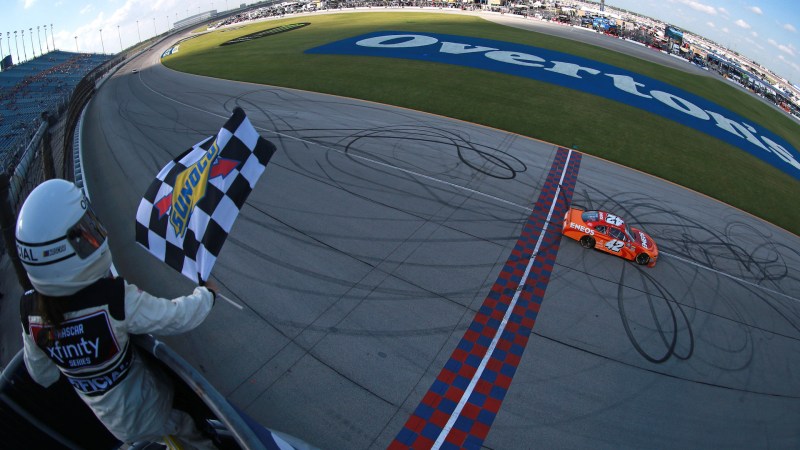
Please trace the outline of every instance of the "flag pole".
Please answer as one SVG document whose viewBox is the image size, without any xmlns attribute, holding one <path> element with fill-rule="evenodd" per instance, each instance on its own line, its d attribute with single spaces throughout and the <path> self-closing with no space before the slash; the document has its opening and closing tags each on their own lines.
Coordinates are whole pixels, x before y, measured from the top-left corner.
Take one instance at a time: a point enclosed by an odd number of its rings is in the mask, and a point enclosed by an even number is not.
<svg viewBox="0 0 800 450">
<path fill-rule="evenodd" d="M 217 298 L 224 300 L 229 303 L 233 306 L 240 310 L 245 309 L 240 305 L 226 296 L 221 293 L 219 287 L 214 292 Z M 198 273 L 199 284 L 200 286 L 208 288 L 206 284 L 206 280 L 203 280 L 201 275 Z"/>
<path fill-rule="evenodd" d="M 229 303 L 233 306 L 240 310 L 244 310 L 243 306 L 240 305 L 234 301 L 217 291 L 216 295 L 223 300 L 227 301 Z"/>
</svg>

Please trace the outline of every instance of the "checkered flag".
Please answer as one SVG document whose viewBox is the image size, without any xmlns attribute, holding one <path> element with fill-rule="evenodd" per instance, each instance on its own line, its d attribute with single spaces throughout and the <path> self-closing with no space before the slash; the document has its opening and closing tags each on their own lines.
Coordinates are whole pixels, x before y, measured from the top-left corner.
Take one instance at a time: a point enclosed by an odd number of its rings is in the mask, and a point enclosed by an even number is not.
<svg viewBox="0 0 800 450">
<path fill-rule="evenodd" d="M 206 281 L 239 212 L 276 149 L 272 143 L 260 137 L 241 108 L 237 107 L 230 118 L 216 136 L 212 136 L 195 145 L 165 166 L 147 190 L 138 208 L 136 216 L 136 241 L 158 258 L 200 285 Z"/>
</svg>

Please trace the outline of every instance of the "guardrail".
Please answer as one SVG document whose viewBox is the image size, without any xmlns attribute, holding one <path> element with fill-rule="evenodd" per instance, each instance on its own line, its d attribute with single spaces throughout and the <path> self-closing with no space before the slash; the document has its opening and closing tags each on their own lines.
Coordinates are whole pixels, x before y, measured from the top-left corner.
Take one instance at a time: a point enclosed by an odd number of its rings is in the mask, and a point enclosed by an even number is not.
<svg viewBox="0 0 800 450">
<path fill-rule="evenodd" d="M 133 337 L 133 342 L 140 348 L 144 349 L 162 362 L 192 390 L 226 426 L 228 431 L 232 433 L 239 445 L 246 449 L 265 449 L 264 445 L 229 402 L 204 378 L 180 356 L 165 344 L 149 335 L 139 335 Z"/>
</svg>

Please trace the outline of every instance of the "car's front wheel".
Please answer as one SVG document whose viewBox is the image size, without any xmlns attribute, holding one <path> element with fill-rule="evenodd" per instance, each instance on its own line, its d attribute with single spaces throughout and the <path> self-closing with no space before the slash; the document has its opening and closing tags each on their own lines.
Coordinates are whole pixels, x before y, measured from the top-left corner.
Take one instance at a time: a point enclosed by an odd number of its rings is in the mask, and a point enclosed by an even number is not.
<svg viewBox="0 0 800 450">
<path fill-rule="evenodd" d="M 638 255 L 637 255 L 635 259 L 636 262 L 640 265 L 647 265 L 650 261 L 650 256 L 646 254 L 642 253 Z"/>
<path fill-rule="evenodd" d="M 581 238 L 579 242 L 580 242 L 581 246 L 588 249 L 594 248 L 596 244 L 596 242 L 594 238 L 590 236 L 586 235 Z"/>
</svg>

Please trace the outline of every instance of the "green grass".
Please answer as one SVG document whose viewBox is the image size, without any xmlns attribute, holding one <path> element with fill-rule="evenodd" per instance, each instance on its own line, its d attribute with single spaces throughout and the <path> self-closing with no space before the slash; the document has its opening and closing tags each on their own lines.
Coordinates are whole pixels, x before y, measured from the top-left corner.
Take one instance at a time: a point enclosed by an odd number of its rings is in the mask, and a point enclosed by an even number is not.
<svg viewBox="0 0 800 450">
<path fill-rule="evenodd" d="M 208 76 L 329 93 L 391 104 L 474 122 L 573 148 L 661 177 L 726 202 L 800 235 L 800 209 L 794 205 L 800 195 L 800 181 L 735 147 L 700 132 L 652 114 L 604 98 L 528 79 L 449 65 L 385 58 L 303 54 L 305 50 L 341 39 L 379 30 L 423 31 L 486 38 L 546 48 L 610 64 L 660 80 L 710 100 L 774 132 L 796 148 L 800 148 L 800 126 L 781 113 L 718 79 L 693 75 L 578 42 L 494 24 L 476 17 L 423 13 L 368 13 L 292 17 L 278 21 L 269 21 L 226 32 L 217 31 L 183 43 L 180 52 L 164 59 L 164 64 L 176 70 Z M 219 47 L 222 42 L 260 30 L 297 22 L 312 22 L 309 27 L 230 46 Z"/>
</svg>

